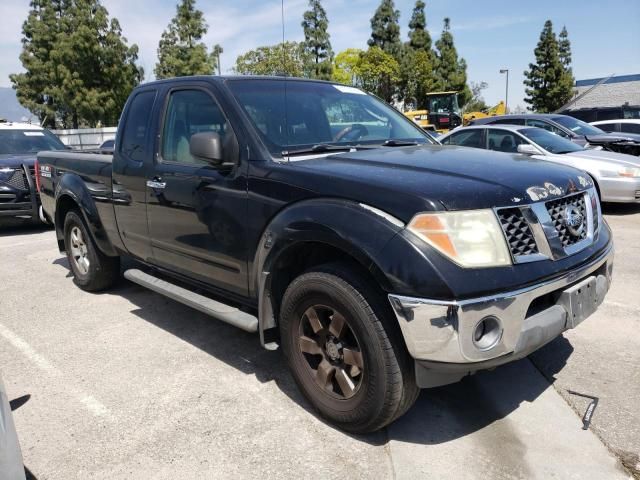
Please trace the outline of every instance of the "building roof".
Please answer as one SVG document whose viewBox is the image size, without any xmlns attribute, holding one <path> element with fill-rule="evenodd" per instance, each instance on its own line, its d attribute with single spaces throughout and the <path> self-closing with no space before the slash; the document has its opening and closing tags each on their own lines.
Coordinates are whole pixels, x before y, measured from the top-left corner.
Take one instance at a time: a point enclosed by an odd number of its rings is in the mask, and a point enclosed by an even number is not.
<svg viewBox="0 0 640 480">
<path fill-rule="evenodd" d="M 640 74 L 635 74 L 631 75 L 624 75 L 591 79 L 581 80 L 576 81 L 576 97 L 580 97 L 568 106 L 567 110 L 574 110 L 600 108 L 606 108 L 628 106 L 640 106 Z"/>
</svg>

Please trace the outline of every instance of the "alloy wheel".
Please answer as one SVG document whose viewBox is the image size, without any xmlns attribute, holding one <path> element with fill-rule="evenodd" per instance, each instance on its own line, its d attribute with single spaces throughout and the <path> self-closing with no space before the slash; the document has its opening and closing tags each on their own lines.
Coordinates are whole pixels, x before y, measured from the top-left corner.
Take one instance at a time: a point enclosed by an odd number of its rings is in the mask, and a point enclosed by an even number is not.
<svg viewBox="0 0 640 480">
<path fill-rule="evenodd" d="M 347 399 L 354 396 L 362 383 L 364 368 L 363 355 L 358 341 L 346 318 L 341 313 L 330 307 L 316 304 L 305 311 L 299 323 L 298 346 L 306 367 L 318 386 L 328 394 L 339 399 Z"/>
<path fill-rule="evenodd" d="M 77 269 L 81 274 L 86 275 L 89 271 L 90 264 L 88 254 L 88 248 L 82 232 L 80 228 L 76 226 L 71 228 L 70 237 L 70 246 L 71 256 Z"/>
</svg>

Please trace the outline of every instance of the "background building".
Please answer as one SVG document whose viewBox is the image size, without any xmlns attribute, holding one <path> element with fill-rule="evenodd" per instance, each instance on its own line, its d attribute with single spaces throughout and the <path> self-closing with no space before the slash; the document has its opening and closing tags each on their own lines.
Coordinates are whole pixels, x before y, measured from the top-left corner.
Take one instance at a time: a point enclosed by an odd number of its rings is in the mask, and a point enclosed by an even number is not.
<svg viewBox="0 0 640 480">
<path fill-rule="evenodd" d="M 589 122 L 599 120 L 627 118 L 640 118 L 640 74 L 633 74 L 582 80 L 576 81 L 576 97 L 563 108 L 561 112 Z"/>
</svg>

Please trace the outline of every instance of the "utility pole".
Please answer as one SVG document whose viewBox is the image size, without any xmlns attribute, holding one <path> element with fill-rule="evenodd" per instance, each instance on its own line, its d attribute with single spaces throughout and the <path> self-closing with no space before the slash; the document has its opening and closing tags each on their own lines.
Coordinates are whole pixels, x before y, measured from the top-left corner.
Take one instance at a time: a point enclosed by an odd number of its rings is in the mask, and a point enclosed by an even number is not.
<svg viewBox="0 0 640 480">
<path fill-rule="evenodd" d="M 509 69 L 500 69 L 499 73 L 504 74 L 506 74 L 506 83 L 505 102 L 505 112 L 508 113 L 508 98 L 509 78 Z"/>
</svg>

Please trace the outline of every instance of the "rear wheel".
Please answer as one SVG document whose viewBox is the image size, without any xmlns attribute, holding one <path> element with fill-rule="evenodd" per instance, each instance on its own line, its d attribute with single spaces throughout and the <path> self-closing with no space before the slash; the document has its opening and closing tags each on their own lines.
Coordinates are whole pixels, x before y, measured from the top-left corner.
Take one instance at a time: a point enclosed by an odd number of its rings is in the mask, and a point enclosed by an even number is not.
<svg viewBox="0 0 640 480">
<path fill-rule="evenodd" d="M 120 268 L 119 257 L 110 257 L 103 254 L 96 246 L 92 238 L 89 234 L 83 220 L 77 211 L 71 209 L 65 217 L 64 232 L 65 248 L 69 264 L 74 276 L 74 283 L 84 290 L 95 291 L 106 289 L 115 283 L 119 276 Z"/>
<path fill-rule="evenodd" d="M 304 394 L 322 416 L 345 430 L 357 433 L 371 432 L 380 429 L 408 410 L 415 400 L 418 392 L 413 375 L 412 364 L 404 345 L 396 341 L 394 327 L 387 317 L 387 311 L 380 305 L 377 292 L 350 269 L 338 266 L 331 266 L 303 274 L 292 282 L 283 296 L 280 327 L 283 349 L 294 378 Z"/>
</svg>

